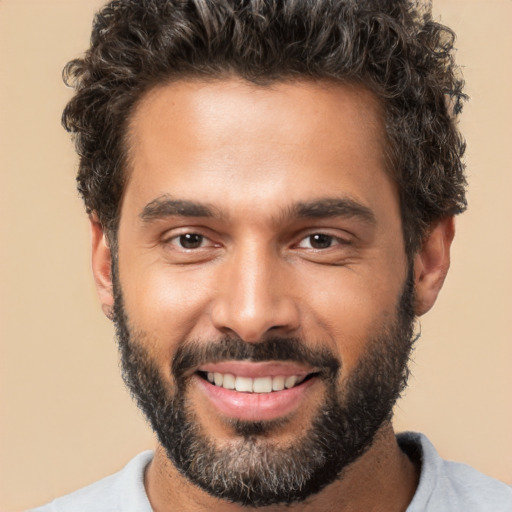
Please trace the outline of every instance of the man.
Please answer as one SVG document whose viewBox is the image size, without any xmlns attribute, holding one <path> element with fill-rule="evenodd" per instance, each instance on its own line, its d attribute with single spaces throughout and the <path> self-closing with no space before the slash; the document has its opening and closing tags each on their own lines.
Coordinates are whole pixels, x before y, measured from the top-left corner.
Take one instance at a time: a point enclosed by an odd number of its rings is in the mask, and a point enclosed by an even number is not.
<svg viewBox="0 0 512 512">
<path fill-rule="evenodd" d="M 442 461 L 426 438 L 418 434 L 395 435 L 391 422 L 393 405 L 406 384 L 408 358 L 414 339 L 414 319 L 432 308 L 448 270 L 454 215 L 465 210 L 463 143 L 454 123 L 465 95 L 452 58 L 453 34 L 409 2 L 353 1 L 115 0 L 97 15 L 89 53 L 67 65 L 66 75 L 77 91 L 64 113 L 64 126 L 75 135 L 80 161 L 78 183 L 91 219 L 94 275 L 104 312 L 116 325 L 124 379 L 159 437 L 156 453 L 141 453 L 121 472 L 39 510 L 237 510 L 252 508 L 328 511 L 511 510 L 512 490 L 465 466 Z"/>
</svg>

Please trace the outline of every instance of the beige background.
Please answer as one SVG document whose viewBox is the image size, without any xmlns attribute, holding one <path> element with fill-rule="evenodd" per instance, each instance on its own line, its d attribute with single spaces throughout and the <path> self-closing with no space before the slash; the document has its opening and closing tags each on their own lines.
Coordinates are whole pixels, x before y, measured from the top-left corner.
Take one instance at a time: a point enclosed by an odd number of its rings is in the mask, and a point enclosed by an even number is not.
<svg viewBox="0 0 512 512">
<path fill-rule="evenodd" d="M 93 13 L 100 0 L 0 0 L 0 251 L 0 510 L 20 510 L 46 501 L 119 469 L 133 454 L 152 445 L 152 436 L 125 391 L 118 373 L 117 356 L 111 327 L 100 312 L 90 276 L 86 219 L 74 187 L 75 157 L 67 135 L 60 127 L 60 112 L 70 93 L 61 83 L 60 75 L 63 64 L 86 48 Z M 484 472 L 512 484 L 512 343 L 510 331 L 512 276 L 512 176 L 510 160 L 512 99 L 512 58 L 512 0 L 437 0 L 435 11 L 458 32 L 459 61 L 465 65 L 465 75 L 472 100 L 466 109 L 462 125 L 468 142 L 467 158 L 470 184 L 470 210 L 459 219 L 451 272 L 436 308 L 422 320 L 423 336 L 414 355 L 410 388 L 396 410 L 396 428 L 419 430 L 429 435 L 443 456 L 469 463 Z"/>
</svg>

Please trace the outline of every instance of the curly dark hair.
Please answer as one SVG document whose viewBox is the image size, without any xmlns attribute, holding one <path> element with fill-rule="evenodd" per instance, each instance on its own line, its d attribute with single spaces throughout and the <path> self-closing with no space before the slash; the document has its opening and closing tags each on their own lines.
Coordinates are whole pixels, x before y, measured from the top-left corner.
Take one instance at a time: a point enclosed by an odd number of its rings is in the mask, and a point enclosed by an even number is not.
<svg viewBox="0 0 512 512">
<path fill-rule="evenodd" d="M 64 81 L 75 88 L 76 93 L 63 112 L 63 126 L 73 134 L 80 161 L 77 182 L 88 212 L 95 211 L 109 236 L 115 239 L 123 188 L 127 128 L 133 108 L 147 90 L 166 81 L 189 77 L 216 78 L 235 74 L 261 86 L 277 81 L 305 79 L 358 83 L 369 89 L 379 98 L 384 110 L 392 174 L 399 188 L 406 250 L 410 256 L 419 246 L 429 227 L 442 218 L 462 212 L 466 208 L 463 154 L 466 147 L 455 124 L 466 96 L 462 91 L 463 83 L 453 57 L 455 35 L 450 29 L 434 21 L 429 9 L 410 0 L 114 0 L 98 11 L 94 21 L 90 47 L 83 57 L 69 62 L 64 69 Z"/>
</svg>

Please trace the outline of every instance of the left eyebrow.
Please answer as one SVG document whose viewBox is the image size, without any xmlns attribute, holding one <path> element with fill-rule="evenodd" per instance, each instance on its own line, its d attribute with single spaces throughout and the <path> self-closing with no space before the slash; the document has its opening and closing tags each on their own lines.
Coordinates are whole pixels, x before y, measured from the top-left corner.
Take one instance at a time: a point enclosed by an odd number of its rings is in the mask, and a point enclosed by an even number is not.
<svg viewBox="0 0 512 512">
<path fill-rule="evenodd" d="M 146 222 L 161 219 L 172 216 L 191 217 L 208 217 L 206 218 L 220 217 L 219 212 L 214 208 L 206 204 L 187 200 L 172 199 L 170 195 L 163 195 L 149 202 L 142 210 L 139 215 L 140 219 Z"/>
<path fill-rule="evenodd" d="M 370 225 L 374 225 L 377 223 L 375 215 L 371 209 L 355 200 L 347 197 L 339 198 L 326 198 L 305 202 L 299 202 L 293 205 L 286 211 L 285 216 L 291 218 L 301 218 L 314 219 L 340 217 L 357 218 Z"/>
</svg>

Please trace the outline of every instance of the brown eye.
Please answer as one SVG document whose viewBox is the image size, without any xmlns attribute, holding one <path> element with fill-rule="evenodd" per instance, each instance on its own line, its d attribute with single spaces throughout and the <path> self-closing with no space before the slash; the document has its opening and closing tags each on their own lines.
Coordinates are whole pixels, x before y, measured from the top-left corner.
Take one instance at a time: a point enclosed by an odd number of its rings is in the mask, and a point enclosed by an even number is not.
<svg viewBox="0 0 512 512">
<path fill-rule="evenodd" d="M 337 246 L 341 246 L 348 245 L 350 242 L 341 238 L 329 234 L 323 233 L 314 233 L 305 237 L 299 242 L 298 247 L 302 249 L 317 250 L 317 251 L 329 249 Z"/>
<path fill-rule="evenodd" d="M 333 243 L 334 237 L 324 234 L 313 234 L 308 237 L 310 246 L 315 249 L 325 249 L 331 247 Z"/>
<path fill-rule="evenodd" d="M 178 241 L 179 239 L 179 244 L 182 248 L 187 249 L 196 249 L 202 246 L 204 239 L 205 238 L 201 235 L 193 233 L 188 233 L 179 236 Z"/>
</svg>

